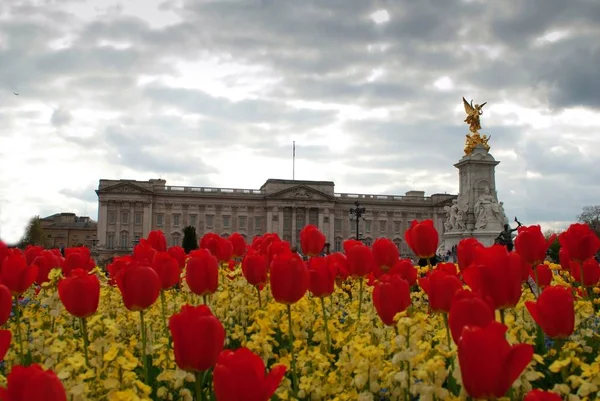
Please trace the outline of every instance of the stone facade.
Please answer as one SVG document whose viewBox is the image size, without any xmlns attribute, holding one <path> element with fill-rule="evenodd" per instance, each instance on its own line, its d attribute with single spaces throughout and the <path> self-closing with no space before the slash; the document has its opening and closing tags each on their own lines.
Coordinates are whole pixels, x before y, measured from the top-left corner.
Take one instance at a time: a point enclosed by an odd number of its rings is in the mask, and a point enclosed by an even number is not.
<svg viewBox="0 0 600 401">
<path fill-rule="evenodd" d="M 42 228 L 44 232 L 44 247 L 49 248 L 74 247 L 84 245 L 94 250 L 98 228 L 97 223 L 90 219 L 90 217 L 78 216 L 74 213 L 58 213 L 53 215 L 40 219 Z"/>
<path fill-rule="evenodd" d="M 194 226 L 200 238 L 204 233 L 213 232 L 226 236 L 238 231 L 250 242 L 253 237 L 268 232 L 276 232 L 283 239 L 294 245 L 298 243 L 299 231 L 307 224 L 317 225 L 325 234 L 333 252 L 341 250 L 344 239 L 356 238 L 356 222 L 350 220 L 349 211 L 357 200 L 366 210 L 365 219 L 359 222 L 359 236 L 368 244 L 380 237 L 388 237 L 396 243 L 404 256 L 411 256 L 410 251 L 403 239 L 405 231 L 412 220 L 433 219 L 441 236 L 446 215 L 444 207 L 450 205 L 456 195 L 438 194 L 426 197 L 424 191 L 409 191 L 404 196 L 334 193 L 334 182 L 270 179 L 259 189 L 236 189 L 201 187 L 167 186 L 165 180 L 153 179 L 146 181 L 122 180 L 107 180 L 101 179 L 97 191 L 99 206 L 98 229 L 97 233 L 99 260 L 105 260 L 113 256 L 130 253 L 134 244 L 141 238 L 147 237 L 149 231 L 160 229 L 165 233 L 169 246 L 180 245 L 183 237 L 182 229 L 189 225 Z"/>
</svg>

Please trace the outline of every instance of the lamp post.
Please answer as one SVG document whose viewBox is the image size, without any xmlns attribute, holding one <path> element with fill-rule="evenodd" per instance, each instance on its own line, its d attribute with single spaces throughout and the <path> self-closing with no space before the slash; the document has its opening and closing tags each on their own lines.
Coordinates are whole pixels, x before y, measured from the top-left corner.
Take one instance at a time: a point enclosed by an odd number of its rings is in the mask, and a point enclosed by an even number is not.
<svg viewBox="0 0 600 401">
<path fill-rule="evenodd" d="M 366 213 L 366 209 L 364 207 L 360 207 L 359 201 L 355 201 L 354 205 L 357 207 L 349 209 L 350 217 L 350 219 L 355 219 L 356 221 L 356 239 L 360 241 L 359 224 L 360 218 L 364 218 L 364 214 Z"/>
</svg>

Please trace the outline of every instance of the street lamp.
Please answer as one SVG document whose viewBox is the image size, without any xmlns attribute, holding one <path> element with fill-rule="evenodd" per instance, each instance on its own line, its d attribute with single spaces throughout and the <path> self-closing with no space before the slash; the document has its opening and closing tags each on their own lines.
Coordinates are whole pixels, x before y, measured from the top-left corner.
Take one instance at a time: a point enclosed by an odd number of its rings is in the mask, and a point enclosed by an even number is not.
<svg viewBox="0 0 600 401">
<path fill-rule="evenodd" d="M 354 205 L 357 207 L 349 209 L 350 217 L 351 220 L 356 218 L 356 239 L 360 241 L 359 224 L 359 223 L 361 216 L 364 220 L 364 214 L 366 213 L 366 209 L 364 207 L 360 207 L 359 201 L 355 201 Z"/>
</svg>

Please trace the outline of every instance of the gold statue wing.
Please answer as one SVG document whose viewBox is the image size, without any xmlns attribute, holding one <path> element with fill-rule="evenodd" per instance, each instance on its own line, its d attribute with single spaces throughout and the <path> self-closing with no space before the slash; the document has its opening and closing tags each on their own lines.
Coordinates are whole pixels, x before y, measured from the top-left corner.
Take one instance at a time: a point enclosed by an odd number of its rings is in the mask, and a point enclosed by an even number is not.
<svg viewBox="0 0 600 401">
<path fill-rule="evenodd" d="M 463 102 L 466 114 L 468 115 L 472 115 L 476 114 L 476 110 L 469 104 L 463 96 Z"/>
</svg>

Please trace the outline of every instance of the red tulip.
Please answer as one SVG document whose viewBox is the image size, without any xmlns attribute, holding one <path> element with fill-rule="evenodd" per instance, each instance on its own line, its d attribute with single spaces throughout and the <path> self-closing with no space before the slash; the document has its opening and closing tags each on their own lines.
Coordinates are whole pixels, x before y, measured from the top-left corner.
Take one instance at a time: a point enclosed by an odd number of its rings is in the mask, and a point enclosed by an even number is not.
<svg viewBox="0 0 600 401">
<path fill-rule="evenodd" d="M 433 224 L 431 219 L 420 222 L 413 220 L 409 229 L 405 233 L 405 239 L 410 248 L 412 249 L 416 256 L 422 259 L 429 259 L 435 256 L 438 247 L 439 239 L 438 233 Z"/>
<path fill-rule="evenodd" d="M 570 266 L 571 262 L 568 253 L 567 249 L 563 247 L 562 246 L 559 250 L 559 262 L 563 270 L 568 271 L 570 270 Z"/>
<path fill-rule="evenodd" d="M 151 245 L 146 239 L 141 239 L 138 244 L 134 246 L 133 251 L 133 259 L 143 264 L 147 265 L 151 265 L 153 261 L 155 255 L 157 251 Z"/>
<path fill-rule="evenodd" d="M 18 365 L 13 367 L 7 378 L 7 388 L 0 388 L 0 399 L 7 401 L 30 401 L 34 400 L 45 401 L 67 401 L 67 397 L 63 385 L 54 372 L 50 370 L 44 371 L 39 364 L 33 364 L 27 367 Z"/>
<path fill-rule="evenodd" d="M 321 232 L 317 226 L 313 225 L 307 225 L 301 230 L 299 235 L 300 239 L 301 248 L 304 255 L 311 257 L 319 255 L 323 250 L 326 240 L 325 235 Z"/>
<path fill-rule="evenodd" d="M 456 249 L 457 257 L 458 264 L 461 272 L 465 270 L 473 263 L 475 256 L 477 248 L 481 248 L 484 246 L 477 239 L 473 238 L 466 238 L 459 242 Z"/>
<path fill-rule="evenodd" d="M 153 305 L 159 295 L 161 286 L 159 277 L 155 271 L 149 266 L 134 261 L 124 267 L 117 277 L 117 283 L 121 293 L 125 307 L 131 311 L 142 311 Z"/>
<path fill-rule="evenodd" d="M 164 234 L 161 230 L 154 230 L 149 232 L 147 240 L 149 245 L 154 249 L 159 252 L 163 252 L 167 251 L 167 243 L 166 238 Z"/>
<path fill-rule="evenodd" d="M 327 262 L 336 273 L 336 280 L 346 280 L 349 274 L 348 267 L 348 262 L 347 258 L 343 253 L 339 252 L 334 252 L 326 256 Z"/>
<path fill-rule="evenodd" d="M 555 239 L 554 235 L 549 241 L 544 236 L 539 225 L 535 225 L 531 226 L 522 226 L 518 228 L 518 234 L 514 242 L 515 250 L 520 255 L 522 260 L 526 263 L 533 265 L 541 264 L 545 260 L 548 248 Z"/>
<path fill-rule="evenodd" d="M 96 275 L 88 273 L 82 269 L 76 269 L 72 271 L 70 276 L 60 280 L 58 284 L 58 290 L 59 296 L 66 310 L 72 315 L 79 318 L 85 318 L 94 314 L 97 310 L 99 302 L 100 292 L 100 283 Z"/>
<path fill-rule="evenodd" d="M 186 260 L 186 254 L 184 249 L 180 246 L 173 246 L 169 248 L 168 247 L 167 251 L 171 256 L 177 260 L 178 266 L 180 270 L 183 270 L 185 266 Z"/>
<path fill-rule="evenodd" d="M 394 319 L 397 314 L 406 310 L 411 305 L 410 291 L 409 284 L 398 275 L 391 275 L 387 274 L 380 277 L 379 281 L 375 283 L 372 296 L 374 306 L 379 316 L 384 324 L 390 326 L 394 325 Z"/>
<path fill-rule="evenodd" d="M 208 249 L 213 255 L 217 254 L 219 244 L 222 239 L 219 235 L 215 233 L 210 232 L 203 235 L 199 242 L 199 249 Z"/>
<path fill-rule="evenodd" d="M 96 267 L 95 263 L 91 256 L 89 248 L 85 247 L 73 247 L 65 249 L 65 259 L 63 263 L 62 270 L 65 277 L 71 274 L 74 269 L 82 269 L 86 271 L 91 271 Z"/>
<path fill-rule="evenodd" d="M 233 247 L 233 257 L 236 258 L 240 258 L 244 256 L 245 255 L 247 246 L 245 238 L 240 234 L 238 233 L 233 233 L 228 239 L 231 243 Z"/>
<path fill-rule="evenodd" d="M 4 260 L 8 254 L 8 247 L 4 242 L 0 240 L 0 270 L 1 270 L 3 263 Z"/>
<path fill-rule="evenodd" d="M 0 326 L 4 325 L 10 317 L 12 311 L 13 301 L 13 297 L 10 290 L 4 285 L 0 284 Z"/>
<path fill-rule="evenodd" d="M 220 353 L 223 349 L 225 340 L 225 331 L 223 326 L 206 305 L 202 305 L 195 307 L 188 305 L 183 305 L 180 312 L 172 315 L 169 320 L 169 327 L 173 341 L 175 360 L 180 369 L 193 372 L 203 372 L 214 366 Z"/>
<path fill-rule="evenodd" d="M 40 246 L 31 245 L 27 245 L 24 251 L 24 255 L 28 266 L 29 265 L 32 264 L 35 259 L 44 251 L 44 248 Z"/>
<path fill-rule="evenodd" d="M 588 287 L 593 287 L 597 285 L 600 281 L 600 266 L 594 258 L 586 259 L 583 263 L 572 262 L 570 269 L 571 274 L 576 281 L 580 283 L 582 282 L 581 273 L 582 268 L 583 270 L 583 286 Z"/>
<path fill-rule="evenodd" d="M 553 275 L 552 271 L 547 264 L 539 264 L 534 270 L 530 270 L 529 276 L 532 278 L 538 287 L 543 288 L 549 286 L 551 283 Z M 537 273 L 537 279 L 535 278 Z"/>
<path fill-rule="evenodd" d="M 474 263 L 462 273 L 465 281 L 470 288 L 484 298 L 489 297 L 493 302 L 495 309 L 502 309 L 513 307 L 519 302 L 522 290 L 521 281 L 521 266 L 522 262 L 519 255 L 515 252 L 508 252 L 504 246 L 500 245 L 494 245 L 490 247 L 477 249 Z"/>
<path fill-rule="evenodd" d="M 59 258 L 55 254 L 55 253 L 48 250 L 43 250 L 41 254 L 34 259 L 33 263 L 38 267 L 38 271 L 37 276 L 35 282 L 40 285 L 49 281 L 49 274 L 52 269 L 61 267 L 61 262 Z"/>
<path fill-rule="evenodd" d="M 348 262 L 348 271 L 351 276 L 357 278 L 366 276 L 374 270 L 376 265 L 372 250 L 368 247 L 360 242 L 350 242 L 351 240 L 344 241 L 344 246 L 346 250 L 346 255 Z M 346 247 L 346 243 L 348 243 L 348 247 Z"/>
<path fill-rule="evenodd" d="M 533 318 L 547 336 L 551 338 L 567 338 L 574 332 L 575 320 L 574 301 L 571 289 L 554 285 L 543 290 L 536 303 L 531 301 L 526 302 L 526 307 Z"/>
<path fill-rule="evenodd" d="M 191 291 L 196 294 L 202 296 L 212 294 L 216 291 L 218 287 L 219 267 L 217 258 L 211 254 L 209 250 L 205 249 L 201 249 L 191 252 L 187 263 L 185 279 Z"/>
<path fill-rule="evenodd" d="M 572 261 L 581 262 L 594 256 L 600 248 L 600 240 L 591 228 L 586 224 L 576 223 L 570 225 L 570 227 L 564 232 L 559 235 L 559 239 L 560 245 L 566 249 Z"/>
<path fill-rule="evenodd" d="M 462 283 L 457 276 L 442 270 L 435 269 L 429 273 L 426 277 L 418 280 L 421 287 L 428 295 L 429 305 L 432 311 L 448 313 L 451 307 L 453 298 L 458 290 L 462 289 Z"/>
<path fill-rule="evenodd" d="M 333 294 L 337 272 L 332 264 L 329 264 L 327 257 L 313 257 L 308 261 L 309 283 L 309 289 L 313 296 L 320 298 Z"/>
<path fill-rule="evenodd" d="M 464 327 L 468 326 L 475 327 L 484 327 L 495 319 L 494 311 L 489 304 L 468 290 L 460 289 L 455 295 L 448 317 L 448 322 L 454 342 L 458 344 Z"/>
<path fill-rule="evenodd" d="M 407 281 L 410 286 L 415 285 L 418 276 L 418 272 L 410 259 L 401 259 L 391 268 L 388 274 L 392 275 L 393 274 L 398 275 L 402 278 Z"/>
<path fill-rule="evenodd" d="M 214 255 L 220 263 L 227 262 L 232 258 L 234 249 L 232 243 L 226 239 L 220 237 L 216 248 L 216 252 Z"/>
<path fill-rule="evenodd" d="M 167 252 L 156 252 L 151 268 L 156 271 L 161 283 L 161 289 L 166 290 L 178 284 L 180 280 L 180 270 L 178 261 Z"/>
<path fill-rule="evenodd" d="M 250 249 L 242 261 L 242 272 L 248 283 L 254 286 L 260 286 L 265 284 L 268 279 L 266 258 L 264 256 L 254 249 Z"/>
<path fill-rule="evenodd" d="M 458 276 L 459 272 L 457 269 L 457 266 L 453 263 L 445 262 L 441 262 L 443 263 L 438 263 L 435 268 L 435 270 L 443 271 L 449 274 L 454 276 Z"/>
<path fill-rule="evenodd" d="M 213 375 L 213 379 L 214 389 L 217 401 L 239 401 L 243 400 L 262 401 L 269 401 L 278 387 L 286 372 L 286 367 L 283 365 L 276 365 L 272 367 L 269 373 L 265 373 L 265 365 L 261 358 L 246 348 L 240 348 L 234 351 L 230 350 L 225 350 L 220 354 L 215 367 Z"/>
<path fill-rule="evenodd" d="M 372 250 L 375 262 L 375 266 L 374 273 L 376 277 L 378 277 L 387 272 L 399 261 L 399 253 L 398 248 L 389 238 L 379 238 L 373 243 Z"/>
<path fill-rule="evenodd" d="M 308 289 L 309 281 L 309 277 L 308 270 L 304 262 L 297 253 L 290 252 L 286 252 L 274 258 L 271 264 L 270 279 L 271 290 L 273 297 L 277 302 L 289 305 L 296 303 L 303 297 Z"/>
<path fill-rule="evenodd" d="M 513 383 L 521 374 L 533 358 L 533 347 L 528 344 L 519 344 L 512 346 L 508 343 L 505 337 L 507 327 L 495 321 L 493 321 L 484 327 L 465 327 L 458 343 L 457 351 L 463 384 L 467 393 L 475 399 L 486 399 L 503 397 L 507 392 Z"/>
<path fill-rule="evenodd" d="M 548 391 L 544 391 L 535 389 L 527 393 L 523 401 L 562 401 L 562 397 L 558 394 Z"/>
<path fill-rule="evenodd" d="M 11 345 L 12 333 L 10 330 L 0 330 L 0 361 L 4 361 L 4 359 Z"/>
<path fill-rule="evenodd" d="M 9 249 L 7 255 L 4 260 L 0 274 L 0 283 L 3 284 L 11 291 L 12 295 L 20 295 L 26 291 L 33 283 L 37 276 L 38 268 L 35 264 L 28 266 L 22 252 L 17 249 Z"/>
<path fill-rule="evenodd" d="M 109 275 L 109 284 L 115 286 L 113 285 L 117 285 L 117 278 L 126 266 L 133 262 L 133 258 L 129 255 L 119 257 L 114 257 L 112 262 L 107 266 L 107 270 Z"/>
</svg>

